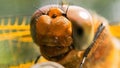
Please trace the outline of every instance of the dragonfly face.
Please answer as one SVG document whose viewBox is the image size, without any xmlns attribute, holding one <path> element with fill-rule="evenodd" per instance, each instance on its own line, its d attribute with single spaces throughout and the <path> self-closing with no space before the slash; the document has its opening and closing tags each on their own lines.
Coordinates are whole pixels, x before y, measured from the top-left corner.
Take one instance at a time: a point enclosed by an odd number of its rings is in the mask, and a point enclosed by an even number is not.
<svg viewBox="0 0 120 68">
<path fill-rule="evenodd" d="M 82 8 L 77 6 L 59 5 L 47 5 L 37 10 L 33 15 L 31 22 L 31 32 L 34 42 L 40 46 L 41 53 L 47 58 L 53 57 L 61 55 L 64 55 L 70 51 L 71 51 L 71 48 L 77 50 L 82 50 L 88 47 L 89 43 L 92 41 L 93 37 L 93 27 L 90 25 L 93 25 L 91 16 L 88 11 Z M 63 58 L 62 56 L 61 58 Z"/>
<path fill-rule="evenodd" d="M 72 42 L 73 42 L 72 37 L 72 28 L 70 20 L 67 19 L 64 14 L 66 13 L 61 9 L 59 8 L 55 5 L 54 8 L 52 5 L 48 5 L 50 6 L 43 7 L 36 11 L 34 15 L 33 14 L 33 18 L 31 24 L 31 31 L 34 41 L 39 45 L 41 49 L 40 49 L 43 55 L 47 57 L 46 58 L 54 57 L 60 55 L 67 53 L 70 49 L 67 47 L 71 46 Z"/>
<path fill-rule="evenodd" d="M 47 14 L 39 16 L 36 21 L 36 26 L 35 24 L 36 28 L 36 35 L 37 33 L 39 43 L 37 44 L 41 45 L 54 46 L 58 45 L 57 46 L 61 45 L 59 46 L 69 46 L 72 42 L 72 37 L 71 39 L 72 32 L 71 27 L 71 23 L 67 18 L 63 16 L 61 11 L 59 9 L 55 8 L 51 8 L 48 12 Z"/>
</svg>

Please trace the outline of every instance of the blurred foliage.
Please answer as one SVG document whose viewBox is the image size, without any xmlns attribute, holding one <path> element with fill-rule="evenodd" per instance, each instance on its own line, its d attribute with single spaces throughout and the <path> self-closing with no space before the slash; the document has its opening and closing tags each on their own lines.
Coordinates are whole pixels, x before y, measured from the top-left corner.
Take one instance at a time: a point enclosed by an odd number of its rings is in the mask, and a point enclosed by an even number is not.
<svg viewBox="0 0 120 68">
<path fill-rule="evenodd" d="M 15 17 L 15 18 L 14 22 L 12 22 L 12 19 L 14 18 L 7 17 L 9 18 L 4 18 L 4 17 L 0 19 L 1 20 L 0 25 L 0 55 L 1 53 L 0 58 L 0 68 L 2 67 L 3 68 L 7 68 L 9 64 L 10 65 L 18 65 L 22 63 L 33 61 L 39 54 L 39 50 L 38 48 L 33 42 L 31 38 L 29 28 L 29 24 L 27 20 L 29 19 L 26 19 L 31 17 L 26 17 L 28 16 L 24 17 L 23 18 L 23 19 L 18 18 L 20 17 Z M 22 20 L 21 22 L 19 21 Z M 11 24 L 13 23 L 14 23 L 15 24 Z"/>
<path fill-rule="evenodd" d="M 39 49 L 33 42 L 30 35 L 29 28 L 30 20 L 31 16 L 34 12 L 35 10 L 44 5 L 56 3 L 54 4 L 60 4 L 61 0 L 0 0 L 0 68 L 6 68 L 12 65 L 13 66 L 19 65 L 18 66 L 18 67 L 20 66 L 29 65 L 27 66 L 32 65 L 33 62 L 37 55 L 38 56 L 39 54 Z M 88 10 L 92 10 L 97 12 L 99 14 L 103 16 L 109 20 L 110 22 L 115 21 L 120 21 L 120 10 L 119 8 L 120 0 L 74 0 L 76 1 L 70 0 L 65 0 L 70 4 L 72 4 L 81 6 L 88 9 Z M 113 27 L 111 24 L 110 29 L 113 35 L 120 38 L 120 27 L 119 25 L 117 26 L 114 25 Z"/>
<path fill-rule="evenodd" d="M 4 16 L 21 16 L 24 15 L 22 16 L 30 15 L 36 10 L 40 3 L 40 0 L 0 0 L 0 18 L 2 16 L 6 17 Z"/>
<path fill-rule="evenodd" d="M 31 16 L 35 10 L 44 5 L 51 4 L 60 4 L 61 2 L 61 0 L 0 0 L 0 10 L 1 8 L 0 13 L 0 17 L 7 16 L 19 16 L 23 15 L 24 16 L 29 15 Z M 120 6 L 120 0 L 74 0 L 76 1 L 70 0 L 62 0 L 68 2 L 70 4 L 74 5 L 78 5 L 87 9 L 90 10 L 96 11 L 97 13 L 103 16 L 109 20 L 111 22 L 119 22 L 120 20 L 120 12 L 119 14 L 120 10 L 119 8 Z"/>
<path fill-rule="evenodd" d="M 30 62 L 29 62 L 22 64 L 24 63 L 22 63 L 17 66 L 9 66 L 9 68 L 32 68 L 30 67 L 34 66 L 34 61 Z M 46 58 L 41 57 L 38 62 L 38 63 L 47 62 L 49 60 L 44 59 Z"/>
</svg>

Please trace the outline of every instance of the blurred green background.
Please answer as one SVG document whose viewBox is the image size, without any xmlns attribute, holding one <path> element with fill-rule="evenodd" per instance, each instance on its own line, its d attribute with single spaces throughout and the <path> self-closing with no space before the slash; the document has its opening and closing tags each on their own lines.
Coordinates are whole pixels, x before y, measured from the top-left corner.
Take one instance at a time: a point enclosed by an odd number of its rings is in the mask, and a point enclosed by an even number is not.
<svg viewBox="0 0 120 68">
<path fill-rule="evenodd" d="M 44 5 L 56 3 L 54 4 L 60 4 L 61 0 L 0 0 L 0 17 L 5 16 L 3 17 L 8 16 L 20 16 L 24 15 L 23 16 L 27 15 L 31 15 L 36 9 Z M 109 20 L 111 22 L 116 21 L 120 21 L 120 12 L 119 14 L 120 10 L 119 8 L 120 6 L 120 0 L 73 0 L 75 1 L 71 0 L 64 0 L 62 1 L 66 1 L 70 4 L 74 5 L 78 5 L 88 9 L 88 10 L 92 10 L 97 12 L 99 14 L 103 16 Z"/>
<path fill-rule="evenodd" d="M 20 41 L 19 38 L 16 38 L 12 39 L 8 39 L 0 41 L 0 68 L 4 66 L 5 68 L 10 65 L 17 65 L 21 63 L 25 63 L 34 60 L 39 54 L 39 50 L 37 46 L 32 42 L 28 42 Z M 36 10 L 40 7 L 49 4 L 60 4 L 61 2 L 61 0 L 0 0 L 0 27 L 1 25 L 2 19 L 4 19 L 4 24 L 7 25 L 8 23 L 8 19 L 11 18 L 11 25 L 12 25 L 16 24 L 14 23 L 17 17 L 19 18 L 18 25 L 22 24 L 23 17 L 27 17 L 25 25 L 29 25 L 31 16 L 34 12 Z M 102 16 L 103 16 L 111 22 L 120 22 L 120 0 L 73 0 L 66 0 L 68 3 L 74 5 L 78 5 L 85 8 L 89 10 L 93 10 L 94 11 Z M 7 33 L 9 34 L 10 31 L 8 30 L 2 31 L 4 30 L 0 29 L 0 34 Z M 14 30 L 11 32 L 15 32 L 18 30 Z M 3 39 L 3 37 L 0 37 L 0 39 Z M 30 38 L 30 35 L 29 36 Z"/>
</svg>

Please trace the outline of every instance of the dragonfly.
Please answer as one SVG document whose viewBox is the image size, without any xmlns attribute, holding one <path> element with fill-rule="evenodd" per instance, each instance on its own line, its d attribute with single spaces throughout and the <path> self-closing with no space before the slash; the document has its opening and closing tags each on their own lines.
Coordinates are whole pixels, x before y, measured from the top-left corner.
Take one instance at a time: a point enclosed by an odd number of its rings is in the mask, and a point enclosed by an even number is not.
<svg viewBox="0 0 120 68">
<path fill-rule="evenodd" d="M 47 59 L 47 60 L 56 62 L 62 65 L 66 68 L 107 68 L 115 68 L 113 67 L 119 68 L 119 64 L 120 58 L 119 60 L 120 45 L 120 41 L 118 40 L 114 37 L 112 35 L 109 31 L 109 26 L 108 22 L 105 18 L 98 15 L 94 13 L 91 13 L 87 10 L 79 6 L 62 4 L 61 5 L 57 5 L 51 4 L 53 5 L 46 5 L 40 8 L 36 11 L 35 12 L 32 17 L 30 27 L 31 34 L 34 42 L 39 46 L 40 50 L 42 56 Z M 41 56 L 38 56 L 37 60 L 34 62 L 36 63 L 38 59 Z"/>
<path fill-rule="evenodd" d="M 25 23 L 29 23 L 25 20 L 27 20 L 26 17 L 27 16 L 23 17 L 22 25 L 21 23 L 19 26 L 18 22 L 19 24 L 19 18 L 16 17 L 15 24 L 12 25 L 11 22 L 13 21 L 11 21 L 12 19 L 8 17 L 8 24 L 5 25 L 4 22 L 5 24 L 5 18 L 1 18 L 0 20 L 1 20 L 0 30 L 3 31 L 0 35 L 1 39 L 0 37 L 1 42 L 7 40 L 11 41 L 9 42 L 11 45 L 12 41 L 10 40 L 15 40 L 19 41 L 17 44 L 18 49 L 20 49 L 20 47 L 22 47 L 20 43 L 21 42 L 25 42 L 26 44 L 26 42 L 30 44 L 32 43 L 33 45 L 33 43 L 32 39 L 30 35 L 30 31 L 28 30 L 30 30 L 30 26 L 29 26 L 30 24 L 25 25 L 27 24 Z M 79 53 L 78 51 L 79 56 L 81 56 L 83 57 L 79 58 L 80 62 L 78 63 L 77 64 L 82 67 L 85 68 L 83 67 L 87 65 L 86 64 L 88 60 L 88 59 L 87 55 L 90 55 L 86 53 L 90 53 L 88 52 L 92 53 L 89 50 L 89 49 L 88 45 L 86 48 L 86 51 L 85 51 L 83 46 L 82 52 L 84 49 L 84 53 L 83 51 L 82 54 L 83 54 L 86 56 L 80 55 L 81 54 L 81 52 Z M 120 34 L 119 34 L 120 32 L 119 27 L 120 29 L 120 25 L 109 25 L 109 28 L 113 36 L 118 37 L 116 38 L 120 38 Z M 69 7 L 73 5 L 68 4 L 66 9 L 64 13 L 62 9 L 63 14 L 62 15 L 67 18 L 68 18 L 69 21 L 69 16 L 65 14 L 69 12 L 68 10 L 71 8 Z M 100 26 L 101 27 L 96 30 L 99 30 L 94 33 L 96 33 L 94 37 L 95 38 L 97 38 L 99 35 L 99 31 L 101 35 L 101 31 L 104 29 L 101 30 L 102 27 Z M 56 7 L 58 8 L 58 12 L 59 12 L 59 8 L 61 7 L 60 12 L 62 8 L 62 7 L 64 4 L 64 3 L 59 5 L 58 6 L 58 3 Z M 44 16 L 44 12 L 41 12 L 43 11 L 38 9 L 39 13 L 40 11 Z M 81 30 L 82 32 L 81 27 L 80 29 L 78 32 L 79 34 L 79 31 L 80 31 L 80 35 L 82 33 Z M 34 65 L 30 63 L 31 64 L 29 64 L 29 63 L 25 65 Z M 79 50 L 78 46 L 77 48 L 76 46 L 75 49 L 78 48 L 77 50 Z M 56 17 L 56 16 L 53 15 L 53 17 L 57 18 Z M 8 30 L 10 31 L 6 32 L 4 31 Z M 61 49 L 61 47 L 58 47 L 58 49 Z M 23 66 L 21 62 L 20 66 Z M 90 44 L 93 44 L 91 43 L 89 43 L 89 45 L 90 47 Z M 52 9 L 50 15 L 52 12 L 53 14 L 52 10 L 53 11 Z M 93 12 L 93 16 L 94 18 L 94 13 Z M 98 15 L 96 14 L 95 14 L 96 17 Z M 97 21 L 97 19 L 93 20 L 96 21 Z M 79 27 L 81 26 L 77 26 L 75 27 Z M 55 11 L 56 13 L 57 8 Z M 69 22 L 73 23 L 71 21 Z M 62 63 L 63 62 L 59 63 L 62 64 Z M 35 18 L 38 19 L 40 18 Z M 53 59 L 48 59 L 51 60 Z M 83 60 L 86 59 L 85 61 Z M 54 7 L 53 5 L 52 7 Z M 78 7 L 80 7 L 79 5 Z M 45 15 L 47 15 L 46 13 Z M 70 24 L 72 25 L 74 24 Z M 76 25 L 75 23 L 74 25 Z M 74 53 L 76 54 L 76 52 Z M 88 50 L 87 48 L 88 47 Z M 29 51 L 30 53 L 30 50 Z M 24 60 L 23 61 L 24 63 Z"/>
</svg>

